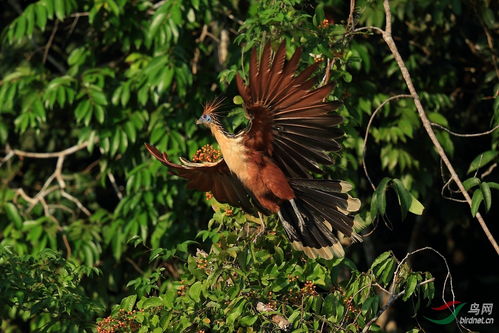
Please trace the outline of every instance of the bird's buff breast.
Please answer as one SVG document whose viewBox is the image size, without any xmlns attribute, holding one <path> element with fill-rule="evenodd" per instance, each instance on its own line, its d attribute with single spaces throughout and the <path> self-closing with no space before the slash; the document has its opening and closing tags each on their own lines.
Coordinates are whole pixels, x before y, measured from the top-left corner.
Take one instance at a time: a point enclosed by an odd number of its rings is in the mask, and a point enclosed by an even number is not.
<svg viewBox="0 0 499 333">
<path fill-rule="evenodd" d="M 247 185 L 251 181 L 251 177 L 249 167 L 249 162 L 247 157 L 248 149 L 244 146 L 242 137 L 232 138 L 226 138 L 228 137 L 219 138 L 216 134 L 216 138 L 220 146 L 221 151 L 224 159 L 231 172 L 235 174 L 239 178 L 243 184 Z"/>
</svg>

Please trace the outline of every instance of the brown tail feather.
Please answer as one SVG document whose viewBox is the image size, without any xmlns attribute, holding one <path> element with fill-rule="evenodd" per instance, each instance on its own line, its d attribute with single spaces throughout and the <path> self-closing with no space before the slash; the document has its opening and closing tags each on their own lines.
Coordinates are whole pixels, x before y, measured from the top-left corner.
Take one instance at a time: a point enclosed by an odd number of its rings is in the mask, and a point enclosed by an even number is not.
<svg viewBox="0 0 499 333">
<path fill-rule="evenodd" d="M 295 202 L 305 224 L 304 228 L 300 227 L 301 222 L 290 202 L 286 202 L 282 205 L 279 214 L 281 221 L 288 236 L 295 249 L 304 251 L 306 255 L 312 258 L 320 257 L 327 259 L 343 256 L 344 251 L 335 234 L 335 230 L 339 231 L 355 240 L 361 240 L 360 236 L 353 231 L 353 217 L 350 213 L 357 211 L 360 207 L 360 202 L 356 199 L 349 196 L 346 192 L 351 189 L 350 185 L 341 181 L 306 179 L 291 179 L 290 183 L 297 197 Z"/>
</svg>

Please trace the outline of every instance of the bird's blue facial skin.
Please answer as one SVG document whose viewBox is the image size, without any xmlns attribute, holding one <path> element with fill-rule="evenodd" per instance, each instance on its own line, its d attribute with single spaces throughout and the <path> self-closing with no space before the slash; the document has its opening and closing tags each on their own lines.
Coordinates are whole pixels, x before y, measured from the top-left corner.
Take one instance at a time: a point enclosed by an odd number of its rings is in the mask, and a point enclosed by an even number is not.
<svg viewBox="0 0 499 333">
<path fill-rule="evenodd" d="M 204 114 L 197 120 L 196 124 L 204 124 L 206 125 L 212 122 L 212 117 L 210 115 Z"/>
</svg>

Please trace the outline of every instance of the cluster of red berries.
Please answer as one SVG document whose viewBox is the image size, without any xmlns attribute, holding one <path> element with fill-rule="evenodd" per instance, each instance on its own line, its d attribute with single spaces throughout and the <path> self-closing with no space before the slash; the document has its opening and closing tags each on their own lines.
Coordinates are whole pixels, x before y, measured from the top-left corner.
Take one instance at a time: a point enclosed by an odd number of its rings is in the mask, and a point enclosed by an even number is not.
<svg viewBox="0 0 499 333">
<path fill-rule="evenodd" d="M 347 298 L 344 301 L 345 304 L 348 312 L 351 313 L 357 313 L 361 311 L 360 309 L 356 308 L 354 304 L 353 303 L 353 297 L 351 296 Z"/>
<path fill-rule="evenodd" d="M 123 310 L 125 309 L 120 309 L 118 314 L 116 318 L 112 316 L 107 317 L 97 323 L 97 333 L 113 333 L 123 331 L 134 332 L 139 331 L 140 325 L 135 319 L 135 314 L 138 310 L 129 311 Z"/>
<path fill-rule="evenodd" d="M 230 217 L 231 216 L 233 215 L 233 211 L 232 209 L 229 209 L 225 210 L 225 215 Z"/>
<path fill-rule="evenodd" d="M 307 296 L 317 296 L 318 294 L 316 290 L 316 286 L 315 285 L 312 281 L 309 280 L 305 283 L 304 287 L 301 288 L 301 291 L 302 295 Z"/>
<path fill-rule="evenodd" d="M 291 275 L 288 275 L 287 278 L 288 278 L 288 282 L 292 283 L 297 281 L 299 277 L 300 276 L 294 275 L 295 276 Z"/>
<path fill-rule="evenodd" d="M 273 311 L 275 311 L 277 309 L 277 305 L 278 305 L 276 300 L 270 300 L 267 304 L 266 302 L 266 307 L 267 307 Z"/>
<path fill-rule="evenodd" d="M 329 25 L 334 24 L 334 21 L 332 20 L 326 19 L 327 18 L 323 19 L 323 20 L 318 27 L 321 29 L 324 29 L 328 27 Z"/>
<path fill-rule="evenodd" d="M 183 280 L 181 280 L 180 283 L 182 285 L 178 286 L 177 291 L 177 295 L 180 296 L 184 296 L 187 288 L 184 284 L 186 282 Z"/>
<path fill-rule="evenodd" d="M 197 266 L 198 269 L 207 270 L 208 268 L 208 260 L 204 258 L 195 258 Z"/>
<path fill-rule="evenodd" d="M 207 144 L 197 150 L 192 159 L 192 161 L 197 162 L 215 162 L 221 158 L 221 152 L 210 145 Z"/>
<path fill-rule="evenodd" d="M 209 200 L 213 198 L 213 194 L 210 192 L 206 192 L 205 194 L 206 200 Z"/>
</svg>

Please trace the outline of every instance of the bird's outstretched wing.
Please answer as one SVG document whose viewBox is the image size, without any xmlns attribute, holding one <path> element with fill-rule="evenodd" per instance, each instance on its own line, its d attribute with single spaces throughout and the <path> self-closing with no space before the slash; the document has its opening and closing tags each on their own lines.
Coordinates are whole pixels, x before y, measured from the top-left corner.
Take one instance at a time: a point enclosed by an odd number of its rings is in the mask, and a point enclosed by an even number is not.
<svg viewBox="0 0 499 333">
<path fill-rule="evenodd" d="M 176 164 L 169 161 L 166 153 L 162 153 L 155 147 L 145 143 L 145 145 L 148 151 L 158 160 L 179 176 L 188 179 L 188 188 L 206 192 L 211 191 L 216 200 L 222 203 L 227 203 L 235 207 L 241 207 L 244 211 L 254 214 L 259 210 L 263 211 L 253 200 L 251 195 L 236 177 L 230 171 L 223 158 L 216 162 L 192 162 L 181 159 L 182 164 Z"/>
<path fill-rule="evenodd" d="M 250 119 L 251 123 L 245 134 L 245 145 L 249 148 L 264 152 L 270 156 L 288 177 L 311 177 L 310 172 L 322 173 L 320 164 L 333 164 L 328 152 L 341 150 L 340 144 L 335 140 L 343 135 L 343 131 L 335 127 L 342 122 L 342 117 L 332 112 L 340 106 L 340 102 L 324 102 L 325 97 L 329 95 L 334 86 L 330 83 L 318 88 L 313 88 L 317 81 L 312 75 L 318 66 L 318 62 L 296 74 L 302 50 L 298 48 L 290 60 L 286 61 L 286 46 L 284 41 L 273 55 L 270 44 L 265 45 L 259 64 L 255 47 L 251 52 L 249 72 L 249 83 L 245 83 L 239 74 L 236 77 L 238 90 L 244 101 L 244 105 Z"/>
</svg>

